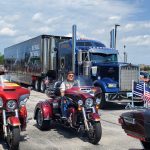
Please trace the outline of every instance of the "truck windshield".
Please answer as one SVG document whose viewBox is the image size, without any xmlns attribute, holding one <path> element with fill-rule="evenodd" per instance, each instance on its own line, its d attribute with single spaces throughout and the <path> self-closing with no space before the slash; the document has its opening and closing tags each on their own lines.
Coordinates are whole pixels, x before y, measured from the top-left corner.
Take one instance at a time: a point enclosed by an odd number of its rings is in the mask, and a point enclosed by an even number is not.
<svg viewBox="0 0 150 150">
<path fill-rule="evenodd" d="M 117 54 L 109 54 L 95 53 L 90 53 L 90 60 L 94 62 L 117 62 Z"/>
</svg>

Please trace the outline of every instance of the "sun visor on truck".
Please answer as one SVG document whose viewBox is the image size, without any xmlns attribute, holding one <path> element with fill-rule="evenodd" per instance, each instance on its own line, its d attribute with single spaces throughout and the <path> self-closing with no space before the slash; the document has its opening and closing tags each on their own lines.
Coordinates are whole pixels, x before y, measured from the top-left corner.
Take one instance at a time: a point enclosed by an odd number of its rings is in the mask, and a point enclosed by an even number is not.
<svg viewBox="0 0 150 150">
<path fill-rule="evenodd" d="M 90 47 L 89 52 L 94 53 L 98 53 L 109 54 L 107 55 L 112 54 L 118 54 L 118 50 L 113 49 L 109 48 L 103 48 L 105 47 L 101 48 L 91 48 Z"/>
</svg>

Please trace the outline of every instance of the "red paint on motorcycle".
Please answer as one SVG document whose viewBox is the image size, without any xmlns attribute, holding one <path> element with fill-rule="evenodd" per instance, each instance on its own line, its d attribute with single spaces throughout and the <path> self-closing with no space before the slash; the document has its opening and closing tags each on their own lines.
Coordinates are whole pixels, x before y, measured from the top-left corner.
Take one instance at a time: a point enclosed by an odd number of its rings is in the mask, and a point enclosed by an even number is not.
<svg viewBox="0 0 150 150">
<path fill-rule="evenodd" d="M 26 106 L 21 106 L 21 108 L 19 110 L 19 117 L 21 124 L 21 130 L 25 130 L 27 126 L 27 121 L 26 123 L 27 117 L 27 111 Z"/>
<path fill-rule="evenodd" d="M 90 115 L 92 120 L 95 121 L 100 121 L 100 117 L 99 114 L 95 113 L 93 113 Z"/>
<path fill-rule="evenodd" d="M 7 120 L 8 124 L 12 125 L 13 126 L 20 126 L 21 125 L 20 122 L 19 118 L 14 116 L 10 116 L 12 117 L 8 117 Z"/>
<path fill-rule="evenodd" d="M 47 120 L 51 119 L 53 114 L 52 106 L 47 102 L 49 101 L 45 101 L 41 103 L 41 108 L 43 116 L 44 119 Z"/>
</svg>

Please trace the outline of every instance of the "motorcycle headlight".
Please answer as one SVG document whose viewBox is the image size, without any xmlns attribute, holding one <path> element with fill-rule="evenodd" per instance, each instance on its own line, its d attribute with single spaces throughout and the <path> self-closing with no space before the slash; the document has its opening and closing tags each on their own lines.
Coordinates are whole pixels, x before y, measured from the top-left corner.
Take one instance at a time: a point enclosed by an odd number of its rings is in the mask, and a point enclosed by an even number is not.
<svg viewBox="0 0 150 150">
<path fill-rule="evenodd" d="M 96 99 L 96 103 L 98 106 L 101 102 L 101 99 L 99 98 Z"/>
<path fill-rule="evenodd" d="M 21 105 L 25 105 L 29 97 L 29 94 L 25 94 L 21 96 L 20 95 L 19 101 L 20 106 Z"/>
<path fill-rule="evenodd" d="M 88 98 L 87 100 L 86 98 L 85 105 L 87 107 L 92 107 L 93 103 L 93 99 L 92 98 Z"/>
<path fill-rule="evenodd" d="M 83 101 L 82 100 L 78 100 L 78 105 L 81 105 L 79 106 L 83 105 Z"/>
<path fill-rule="evenodd" d="M 15 100 L 9 100 L 6 105 L 7 107 L 7 109 L 14 110 L 17 106 L 17 104 Z"/>
<path fill-rule="evenodd" d="M 117 84 L 115 83 L 108 83 L 108 87 L 111 88 L 116 88 L 117 86 Z"/>
<path fill-rule="evenodd" d="M 0 96 L 0 108 L 3 107 L 3 100 Z"/>
</svg>

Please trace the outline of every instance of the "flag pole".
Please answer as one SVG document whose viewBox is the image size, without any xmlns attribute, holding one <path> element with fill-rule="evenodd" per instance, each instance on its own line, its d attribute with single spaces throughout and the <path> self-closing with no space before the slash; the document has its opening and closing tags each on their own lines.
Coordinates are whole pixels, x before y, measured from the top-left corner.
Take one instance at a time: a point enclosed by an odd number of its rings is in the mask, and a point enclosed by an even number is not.
<svg viewBox="0 0 150 150">
<path fill-rule="evenodd" d="M 134 80 L 132 80 L 132 102 L 131 107 L 134 108 L 134 96 L 133 98 L 134 92 L 133 93 L 134 90 Z"/>
<path fill-rule="evenodd" d="M 143 97 L 144 103 L 144 107 L 147 107 L 147 103 L 145 99 L 145 81 L 144 84 L 144 90 Z"/>
</svg>

